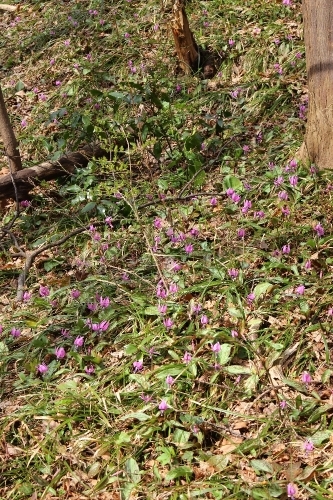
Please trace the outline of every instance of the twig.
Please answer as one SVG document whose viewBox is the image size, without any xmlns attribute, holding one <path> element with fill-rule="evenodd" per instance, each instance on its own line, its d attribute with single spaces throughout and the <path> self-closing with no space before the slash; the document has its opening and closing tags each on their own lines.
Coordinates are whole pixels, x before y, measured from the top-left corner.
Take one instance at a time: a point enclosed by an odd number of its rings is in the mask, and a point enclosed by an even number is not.
<svg viewBox="0 0 333 500">
<path fill-rule="evenodd" d="M 0 229 L 2 232 L 9 235 L 14 244 L 14 247 L 18 250 L 18 254 L 24 257 L 26 257 L 26 254 L 20 247 L 15 236 L 14 235 L 11 231 L 4 227 Z"/>
<path fill-rule="evenodd" d="M 26 279 L 29 271 L 36 257 L 43 252 L 48 249 L 61 245 L 73 236 L 81 233 L 87 230 L 89 230 L 89 226 L 85 227 L 79 228 L 66 235 L 58 240 L 44 245 L 32 252 L 26 252 L 26 259 L 24 269 L 20 274 L 18 280 L 17 294 L 16 299 L 18 302 L 22 301 L 23 295 L 23 291 Z M 104 225 L 104 221 L 99 223 L 95 223 L 96 226 Z"/>
</svg>

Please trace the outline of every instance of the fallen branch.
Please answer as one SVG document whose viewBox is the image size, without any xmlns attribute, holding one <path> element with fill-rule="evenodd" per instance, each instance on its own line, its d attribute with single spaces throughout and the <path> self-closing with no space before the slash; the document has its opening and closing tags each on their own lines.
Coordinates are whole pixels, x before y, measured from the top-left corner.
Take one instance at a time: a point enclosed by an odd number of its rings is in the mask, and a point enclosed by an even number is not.
<svg viewBox="0 0 333 500">
<path fill-rule="evenodd" d="M 0 177 L 0 199 L 16 198 L 20 201 L 27 199 L 29 192 L 39 183 L 44 180 L 49 180 L 73 173 L 76 168 L 83 168 L 87 166 L 90 159 L 94 157 L 99 158 L 107 156 L 107 152 L 98 146 L 92 146 L 88 145 L 78 151 L 70 153 L 62 157 L 56 162 L 49 161 L 29 168 L 25 168 L 17 172 L 15 172 Z M 17 192 L 15 194 L 15 186 Z"/>
<path fill-rule="evenodd" d="M 19 6 L 15 6 L 6 4 L 0 4 L 0 10 L 4 10 L 6 11 L 13 12 L 17 10 Z"/>
</svg>

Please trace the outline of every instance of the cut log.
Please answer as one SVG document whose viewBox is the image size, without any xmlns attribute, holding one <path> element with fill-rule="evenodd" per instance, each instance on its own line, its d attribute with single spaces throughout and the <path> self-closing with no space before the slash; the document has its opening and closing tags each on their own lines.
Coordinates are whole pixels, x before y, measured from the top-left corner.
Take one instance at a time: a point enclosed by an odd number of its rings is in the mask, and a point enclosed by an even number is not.
<svg viewBox="0 0 333 500">
<path fill-rule="evenodd" d="M 184 6 L 182 0 L 175 0 L 173 7 L 173 17 L 171 23 L 172 30 L 177 54 L 180 66 L 185 74 L 190 74 L 194 71 L 198 71 L 200 63 L 199 58 L 199 51 L 193 35 L 189 27 L 189 24 Z"/>
<path fill-rule="evenodd" d="M 21 201 L 27 199 L 30 191 L 42 181 L 47 180 L 55 179 L 65 175 L 72 174 L 76 168 L 85 168 L 92 157 L 98 158 L 107 157 L 108 153 L 98 146 L 95 147 L 88 145 L 76 152 L 69 153 L 55 162 L 48 161 L 29 168 L 24 168 L 12 175 L 8 174 L 0 177 L 0 200 L 12 198 L 15 199 L 15 190 L 12 179 L 13 178 L 17 190 L 18 200 Z"/>
</svg>

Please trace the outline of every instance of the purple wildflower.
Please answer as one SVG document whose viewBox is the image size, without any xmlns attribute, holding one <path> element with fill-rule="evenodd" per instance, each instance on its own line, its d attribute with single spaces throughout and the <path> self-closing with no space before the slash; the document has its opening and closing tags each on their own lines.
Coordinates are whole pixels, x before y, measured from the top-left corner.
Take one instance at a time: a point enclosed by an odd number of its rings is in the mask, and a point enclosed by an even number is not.
<svg viewBox="0 0 333 500">
<path fill-rule="evenodd" d="M 66 357 L 66 352 L 64 348 L 62 347 L 58 347 L 56 348 L 55 349 L 55 354 L 57 359 L 62 359 Z"/>
</svg>

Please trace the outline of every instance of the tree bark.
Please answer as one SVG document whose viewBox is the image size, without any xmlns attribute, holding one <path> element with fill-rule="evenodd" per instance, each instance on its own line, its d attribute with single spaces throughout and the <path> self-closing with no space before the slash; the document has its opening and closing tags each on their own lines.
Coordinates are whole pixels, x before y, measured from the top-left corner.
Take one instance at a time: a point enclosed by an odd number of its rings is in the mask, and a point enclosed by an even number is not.
<svg viewBox="0 0 333 500">
<path fill-rule="evenodd" d="M 173 7 L 172 30 L 176 48 L 177 55 L 179 59 L 181 69 L 183 70 L 185 74 L 189 74 L 193 71 L 197 71 L 199 68 L 199 55 L 198 48 L 193 35 L 189 27 L 189 24 L 184 6 L 182 0 L 175 0 Z"/>
<path fill-rule="evenodd" d="M 11 173 L 17 172 L 22 169 L 21 159 L 18 147 L 18 143 L 14 134 L 9 118 L 5 104 L 1 88 L 0 86 L 0 134 L 4 143 L 5 153 L 7 157 L 9 162 L 9 166 Z"/>
<path fill-rule="evenodd" d="M 309 104 L 305 139 L 300 151 L 300 159 L 315 163 L 320 169 L 333 168 L 333 5 L 332 0 L 303 0 L 304 37 L 305 41 Z"/>
<path fill-rule="evenodd" d="M 107 156 L 107 152 L 99 147 L 85 146 L 81 151 L 74 152 L 62 157 L 56 162 L 45 162 L 39 165 L 29 168 L 25 168 L 11 175 L 5 175 L 0 177 L 0 199 L 15 198 L 15 189 L 12 180 L 12 176 L 17 190 L 18 202 L 27 199 L 30 191 L 43 180 L 49 180 L 73 173 L 76 167 L 86 167 L 89 161 L 92 157 L 99 158 Z"/>
</svg>

